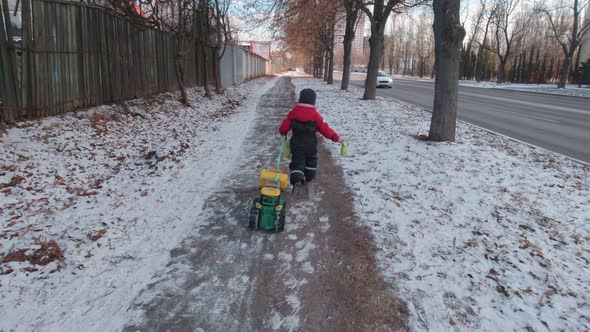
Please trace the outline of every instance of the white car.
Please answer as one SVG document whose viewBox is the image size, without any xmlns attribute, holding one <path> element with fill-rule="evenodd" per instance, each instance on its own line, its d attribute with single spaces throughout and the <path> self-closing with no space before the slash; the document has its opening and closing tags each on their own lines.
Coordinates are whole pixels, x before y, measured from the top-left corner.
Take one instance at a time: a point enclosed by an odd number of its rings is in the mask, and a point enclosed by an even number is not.
<svg viewBox="0 0 590 332">
<path fill-rule="evenodd" d="M 383 87 L 393 88 L 393 80 L 388 74 L 383 71 L 378 71 L 377 78 L 376 88 Z M 365 81 L 365 85 L 364 85 L 366 88 L 366 78 Z"/>
<path fill-rule="evenodd" d="M 388 74 L 383 71 L 378 71 L 377 80 L 377 87 L 381 87 L 382 86 L 390 88 L 394 87 L 393 86 L 393 80 Z"/>
</svg>

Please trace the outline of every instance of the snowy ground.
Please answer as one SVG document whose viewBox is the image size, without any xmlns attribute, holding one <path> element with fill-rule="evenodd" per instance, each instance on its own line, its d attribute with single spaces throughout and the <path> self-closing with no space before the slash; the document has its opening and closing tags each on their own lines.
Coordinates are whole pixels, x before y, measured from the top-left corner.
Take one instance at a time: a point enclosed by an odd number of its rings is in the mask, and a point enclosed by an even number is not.
<svg viewBox="0 0 590 332">
<path fill-rule="evenodd" d="M 428 133 L 430 114 L 392 99 L 380 98 L 376 101 L 362 101 L 360 88 L 344 92 L 313 79 L 294 79 L 297 89 L 312 87 L 318 92 L 318 109 L 331 126 L 351 142 L 349 158 L 340 158 L 349 185 L 354 191 L 356 209 L 372 233 L 379 250 L 378 255 L 384 275 L 401 293 L 410 308 L 412 328 L 419 331 L 473 330 L 494 331 L 584 331 L 590 328 L 590 169 L 556 154 L 524 145 L 464 123 L 458 125 L 457 143 L 437 143 L 420 141 L 414 136 Z M 337 155 L 338 147 L 331 145 L 332 152 Z"/>
<path fill-rule="evenodd" d="M 0 315 L 0 330 L 93 330 L 99 326 L 101 331 L 114 330 L 137 319 L 137 313 L 130 309 L 131 300 L 150 282 L 151 276 L 169 261 L 169 250 L 177 246 L 197 224 L 195 217 L 201 212 L 204 200 L 238 154 L 242 142 L 253 120 L 258 99 L 275 81 L 260 79 L 228 91 L 225 95 L 209 100 L 202 98 L 202 91 L 195 89 L 190 91 L 191 108 L 180 106 L 175 94 L 163 94 L 149 100 L 136 100 L 123 105 L 101 106 L 88 111 L 19 124 L 18 128 L 9 129 L 0 139 Z"/>
</svg>

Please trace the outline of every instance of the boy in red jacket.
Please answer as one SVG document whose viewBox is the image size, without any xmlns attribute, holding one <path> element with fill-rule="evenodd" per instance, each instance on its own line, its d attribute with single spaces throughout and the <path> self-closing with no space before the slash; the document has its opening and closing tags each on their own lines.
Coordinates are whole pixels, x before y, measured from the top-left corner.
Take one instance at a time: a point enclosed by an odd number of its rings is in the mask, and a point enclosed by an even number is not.
<svg viewBox="0 0 590 332">
<path fill-rule="evenodd" d="M 323 119 L 314 106 L 316 101 L 316 94 L 314 90 L 310 89 L 304 89 L 300 92 L 299 103 L 288 114 L 282 122 L 279 129 L 279 133 L 284 136 L 291 130 L 293 131 L 290 141 L 290 145 L 292 156 L 290 166 L 290 181 L 291 185 L 302 184 L 310 181 L 315 177 L 317 168 L 317 141 L 316 132 L 335 142 L 340 142 L 340 136 L 333 130 L 329 126 Z"/>
</svg>

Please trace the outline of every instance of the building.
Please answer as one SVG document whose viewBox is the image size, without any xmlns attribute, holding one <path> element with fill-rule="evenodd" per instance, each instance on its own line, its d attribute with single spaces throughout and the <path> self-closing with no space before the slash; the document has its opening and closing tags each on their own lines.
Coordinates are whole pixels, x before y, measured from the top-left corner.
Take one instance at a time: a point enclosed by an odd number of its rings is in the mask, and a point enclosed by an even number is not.
<svg viewBox="0 0 590 332">
<path fill-rule="evenodd" d="M 364 48 L 364 33 L 365 17 L 364 13 L 360 12 L 359 14 L 359 18 L 357 22 L 355 30 L 355 35 L 352 44 L 352 53 L 353 57 L 362 55 Z M 337 22 L 335 33 L 335 54 L 343 54 L 344 52 L 343 46 L 346 23 L 345 18 Z"/>
<path fill-rule="evenodd" d="M 256 54 L 260 56 L 269 62 L 271 59 L 271 46 L 272 42 L 258 41 L 239 41 L 236 43 L 247 49 L 252 53 Z"/>
</svg>

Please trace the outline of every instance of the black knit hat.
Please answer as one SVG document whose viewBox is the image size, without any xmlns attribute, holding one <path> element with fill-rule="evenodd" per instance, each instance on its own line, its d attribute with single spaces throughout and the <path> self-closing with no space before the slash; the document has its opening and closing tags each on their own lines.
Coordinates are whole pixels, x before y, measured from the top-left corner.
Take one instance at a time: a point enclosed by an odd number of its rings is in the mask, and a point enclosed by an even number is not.
<svg viewBox="0 0 590 332">
<path fill-rule="evenodd" d="M 316 99 L 316 94 L 314 90 L 308 88 L 306 89 L 301 90 L 299 98 L 299 103 L 309 104 L 311 105 L 315 105 Z"/>
</svg>

